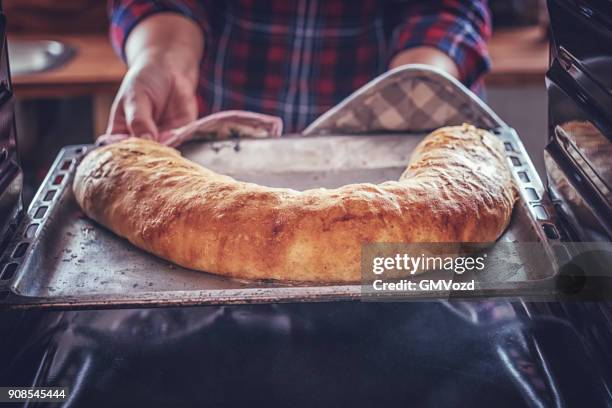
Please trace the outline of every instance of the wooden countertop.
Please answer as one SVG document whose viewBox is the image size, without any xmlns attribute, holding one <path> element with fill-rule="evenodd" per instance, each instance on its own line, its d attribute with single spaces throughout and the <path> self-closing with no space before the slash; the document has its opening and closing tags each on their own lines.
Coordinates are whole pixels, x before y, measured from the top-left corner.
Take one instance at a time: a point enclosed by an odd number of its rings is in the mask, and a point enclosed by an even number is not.
<svg viewBox="0 0 612 408">
<path fill-rule="evenodd" d="M 14 90 L 19 98 L 59 97 L 64 96 L 115 93 L 125 72 L 125 66 L 114 53 L 106 35 L 52 36 L 13 35 L 8 38 L 29 39 L 52 39 L 62 41 L 76 48 L 77 53 L 68 63 L 58 68 L 44 73 L 13 77 Z M 541 28 L 534 27 L 508 30 L 497 30 L 489 43 L 493 64 L 492 72 L 486 77 L 487 86 L 517 86 L 543 83 L 548 63 L 548 46 Z"/>
<path fill-rule="evenodd" d="M 73 35 L 69 36 L 55 35 L 46 37 L 27 35 L 10 35 L 8 39 L 50 39 L 63 42 L 76 49 L 76 54 L 64 65 L 46 72 L 17 76 L 13 76 L 12 80 L 15 93 L 20 98 L 30 98 L 53 97 L 109 93 L 114 93 L 117 89 L 125 72 L 125 67 L 122 61 L 116 56 L 107 37 L 103 35 Z"/>
<path fill-rule="evenodd" d="M 486 84 L 490 86 L 514 86 L 544 84 L 544 75 L 548 68 L 549 48 L 545 29 L 538 27 L 496 30 L 488 44 L 492 62 L 492 70 L 485 78 Z"/>
</svg>

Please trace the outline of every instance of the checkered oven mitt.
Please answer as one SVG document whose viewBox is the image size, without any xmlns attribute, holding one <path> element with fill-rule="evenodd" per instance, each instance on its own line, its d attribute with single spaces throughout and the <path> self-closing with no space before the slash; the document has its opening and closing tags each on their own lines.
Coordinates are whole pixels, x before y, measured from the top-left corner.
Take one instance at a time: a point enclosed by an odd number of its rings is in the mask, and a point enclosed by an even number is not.
<svg viewBox="0 0 612 408">
<path fill-rule="evenodd" d="M 381 75 L 359 89 L 320 117 L 301 133 L 305 135 L 389 132 L 424 132 L 448 125 L 458 125 L 467 121 L 478 127 L 489 128 L 498 126 L 501 121 L 483 102 L 456 80 L 445 73 L 424 65 L 407 65 L 393 70 Z"/>
</svg>

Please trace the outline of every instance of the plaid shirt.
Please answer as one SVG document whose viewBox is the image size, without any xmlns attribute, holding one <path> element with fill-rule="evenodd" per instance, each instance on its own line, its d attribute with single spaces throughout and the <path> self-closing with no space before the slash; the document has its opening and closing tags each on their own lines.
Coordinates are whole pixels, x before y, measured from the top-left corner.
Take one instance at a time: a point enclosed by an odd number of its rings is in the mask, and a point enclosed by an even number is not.
<svg viewBox="0 0 612 408">
<path fill-rule="evenodd" d="M 115 49 L 123 57 L 124 43 L 131 29 L 144 18 L 157 12 L 176 12 L 194 20 L 204 31 L 206 54 L 201 63 L 198 99 L 200 115 L 227 109 L 242 109 L 281 116 L 288 131 L 299 131 L 321 114 L 376 76 L 386 70 L 392 57 L 400 51 L 418 46 L 431 46 L 442 50 L 456 62 L 462 82 L 473 88 L 479 88 L 482 75 L 490 68 L 485 41 L 490 37 L 490 18 L 485 0 L 360 0 L 269 0 L 265 1 L 247 0 L 110 0 L 111 38 Z"/>
</svg>

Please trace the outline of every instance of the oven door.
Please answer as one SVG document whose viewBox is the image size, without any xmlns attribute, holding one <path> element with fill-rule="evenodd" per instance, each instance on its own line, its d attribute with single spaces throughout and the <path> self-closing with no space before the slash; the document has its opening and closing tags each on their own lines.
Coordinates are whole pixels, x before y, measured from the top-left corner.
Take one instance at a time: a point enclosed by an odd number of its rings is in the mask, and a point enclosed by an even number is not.
<svg viewBox="0 0 612 408">
<path fill-rule="evenodd" d="M 550 80 L 548 90 L 550 100 L 549 129 L 550 133 L 549 142 L 545 151 L 545 161 L 548 178 L 548 188 L 559 212 L 568 221 L 577 238 L 582 241 L 608 241 L 612 239 L 612 163 L 609 159 L 612 155 L 611 129 L 609 121 L 594 111 L 594 102 L 572 84 L 559 78 L 563 73 L 556 72 L 560 69 L 553 65 L 549 74 Z"/>
<path fill-rule="evenodd" d="M 0 8 L 0 252 L 2 252 L 10 239 L 18 222 L 18 218 L 21 213 L 22 207 L 21 195 L 23 183 L 23 174 L 18 160 L 14 113 L 14 101 L 9 71 L 6 35 L 6 19 Z M 0 271 L 0 279 L 2 279 L 2 271 Z"/>
<path fill-rule="evenodd" d="M 600 12 L 595 8 L 605 6 L 601 1 L 581 1 L 574 3 L 563 0 L 549 2 L 553 39 L 551 49 L 552 63 L 547 75 L 547 85 L 549 105 L 549 142 L 546 148 L 545 157 L 550 192 L 556 204 L 558 212 L 568 221 L 578 240 L 585 241 L 612 241 L 612 141 L 612 114 L 609 109 L 612 104 L 612 83 L 609 74 L 612 70 L 612 20 L 608 14 Z"/>
</svg>

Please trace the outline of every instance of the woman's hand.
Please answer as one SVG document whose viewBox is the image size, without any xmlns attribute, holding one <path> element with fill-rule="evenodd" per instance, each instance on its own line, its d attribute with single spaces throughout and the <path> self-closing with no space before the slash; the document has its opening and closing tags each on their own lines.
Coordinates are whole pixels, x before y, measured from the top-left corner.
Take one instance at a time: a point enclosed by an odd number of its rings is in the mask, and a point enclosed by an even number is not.
<svg viewBox="0 0 612 408">
<path fill-rule="evenodd" d="M 197 115 L 196 91 L 199 72 L 199 64 L 203 50 L 203 35 L 199 27 L 189 19 L 175 14 L 157 14 L 146 19 L 136 26 L 128 38 L 125 50 L 129 69 L 114 100 L 106 134 L 128 134 L 138 137 L 157 139 L 162 131 L 182 126 L 196 119 Z"/>
</svg>

